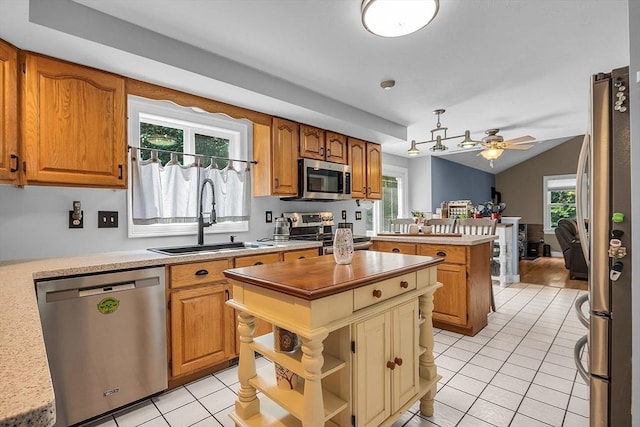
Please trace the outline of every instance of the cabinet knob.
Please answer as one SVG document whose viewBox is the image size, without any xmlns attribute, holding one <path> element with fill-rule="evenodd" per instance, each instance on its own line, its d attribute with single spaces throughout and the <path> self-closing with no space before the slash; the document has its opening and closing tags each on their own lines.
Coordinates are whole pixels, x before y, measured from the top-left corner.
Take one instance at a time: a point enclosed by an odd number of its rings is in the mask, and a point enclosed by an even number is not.
<svg viewBox="0 0 640 427">
<path fill-rule="evenodd" d="M 445 257 L 447 256 L 446 252 L 442 251 L 437 251 L 436 254 L 438 256 Z"/>
<path fill-rule="evenodd" d="M 409 285 L 408 282 L 403 280 L 403 281 L 400 282 L 400 287 L 405 289 L 408 288 Z"/>
<path fill-rule="evenodd" d="M 204 276 L 208 275 L 208 271 L 205 269 L 201 269 L 195 272 L 196 277 L 197 276 Z"/>
<path fill-rule="evenodd" d="M 382 296 L 382 291 L 378 289 L 374 289 L 376 290 L 373 290 L 372 295 L 376 298 L 381 298 Z"/>
<path fill-rule="evenodd" d="M 392 370 L 394 370 L 396 365 L 393 361 L 388 361 L 386 365 L 386 367 Z"/>
<path fill-rule="evenodd" d="M 258 260 L 255 264 L 254 262 L 254 266 L 261 265 L 263 265 L 263 262 L 259 261 Z"/>
<path fill-rule="evenodd" d="M 392 248 L 391 252 L 396 253 L 400 253 L 400 249 L 398 248 Z"/>
<path fill-rule="evenodd" d="M 394 361 L 397 366 L 401 366 L 403 362 L 402 358 L 396 357 L 394 360 Z"/>
</svg>

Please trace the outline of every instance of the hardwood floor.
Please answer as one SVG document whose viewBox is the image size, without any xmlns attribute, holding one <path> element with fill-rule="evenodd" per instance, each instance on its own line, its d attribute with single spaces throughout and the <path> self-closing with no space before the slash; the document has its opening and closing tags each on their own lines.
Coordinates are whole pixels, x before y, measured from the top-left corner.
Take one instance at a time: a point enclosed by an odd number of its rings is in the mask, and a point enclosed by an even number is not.
<svg viewBox="0 0 640 427">
<path fill-rule="evenodd" d="M 564 259 L 560 257 L 539 257 L 533 260 L 520 260 L 519 265 L 521 282 L 556 287 L 584 290 L 588 290 L 588 280 L 575 280 L 569 279 L 569 272 L 564 265 Z"/>
</svg>

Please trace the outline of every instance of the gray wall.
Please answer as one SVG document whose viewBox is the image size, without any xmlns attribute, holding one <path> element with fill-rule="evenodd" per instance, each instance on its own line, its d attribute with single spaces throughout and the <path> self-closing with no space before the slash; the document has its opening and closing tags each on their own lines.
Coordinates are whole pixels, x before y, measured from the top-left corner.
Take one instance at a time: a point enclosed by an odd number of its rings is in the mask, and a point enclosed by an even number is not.
<svg viewBox="0 0 640 427">
<path fill-rule="evenodd" d="M 496 175 L 496 190 L 501 192 L 502 200 L 508 205 L 503 215 L 510 216 L 520 216 L 522 224 L 543 224 L 543 177 L 551 175 L 575 174 L 577 169 L 577 162 L 582 142 L 584 136 L 577 136 L 564 143 L 514 167 L 500 173 Z M 551 245 L 552 251 L 562 252 L 554 234 L 545 234 L 544 239 L 546 243 Z"/>
<path fill-rule="evenodd" d="M 633 221 L 632 242 L 640 242 L 640 225 L 637 220 L 640 209 L 640 148 L 640 99 L 640 84 L 637 80 L 637 74 L 640 70 L 640 19 L 640 0 L 629 0 L 630 56 L 630 96 L 629 94 L 631 117 L 631 171 L 632 203 Z M 637 329 L 640 324 L 640 278 L 640 250 L 636 249 L 631 256 L 632 268 L 635 272 L 632 289 L 633 322 L 632 367 L 632 420 L 634 426 L 640 426 L 640 336 Z"/>
<path fill-rule="evenodd" d="M 434 210 L 441 205 L 441 201 L 462 200 L 471 200 L 475 204 L 481 203 L 491 200 L 491 187 L 495 185 L 495 176 L 491 174 L 446 160 L 437 157 L 433 157 L 431 163 L 432 201 L 432 206 Z"/>
<path fill-rule="evenodd" d="M 409 159 L 409 210 L 418 210 L 424 212 L 434 212 L 436 206 L 432 206 L 432 190 L 431 167 L 432 156 L 420 157 Z"/>
</svg>

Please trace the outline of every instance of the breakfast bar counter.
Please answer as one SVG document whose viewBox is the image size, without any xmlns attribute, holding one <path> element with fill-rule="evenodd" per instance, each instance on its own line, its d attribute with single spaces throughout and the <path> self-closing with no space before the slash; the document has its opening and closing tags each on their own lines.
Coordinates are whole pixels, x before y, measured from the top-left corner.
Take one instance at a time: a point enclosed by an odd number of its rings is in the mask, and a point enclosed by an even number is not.
<svg viewBox="0 0 640 427">
<path fill-rule="evenodd" d="M 265 265 L 225 270 L 225 275 L 233 286 L 233 298 L 226 303 L 239 311 L 240 352 L 238 373 L 240 387 L 232 418 L 237 426 L 300 425 L 307 427 L 364 425 L 390 426 L 419 399 L 420 409 L 425 416 L 433 415 L 433 404 L 438 378 L 433 356 L 433 333 L 431 319 L 433 293 L 440 285 L 436 279 L 436 266 L 443 260 L 431 257 L 356 250 L 351 264 L 339 265 L 329 256 L 291 261 L 276 265 Z M 256 317 L 274 324 L 274 333 L 254 338 Z M 278 338 L 284 331 L 301 345 L 285 353 Z M 275 362 L 275 368 L 269 365 L 256 371 L 254 351 Z"/>
</svg>

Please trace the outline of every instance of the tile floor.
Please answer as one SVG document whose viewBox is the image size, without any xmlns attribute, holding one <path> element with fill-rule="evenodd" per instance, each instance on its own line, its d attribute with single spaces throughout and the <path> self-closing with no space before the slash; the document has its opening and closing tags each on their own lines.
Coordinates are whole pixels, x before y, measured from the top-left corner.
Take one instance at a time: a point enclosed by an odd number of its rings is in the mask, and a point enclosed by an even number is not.
<svg viewBox="0 0 640 427">
<path fill-rule="evenodd" d="M 576 340 L 587 332 L 575 316 L 573 302 L 583 291 L 519 283 L 505 288 L 494 287 L 497 312 L 489 315 L 489 325 L 473 338 L 437 329 L 434 336 L 437 367 L 443 378 L 438 387 L 434 417 L 419 416 L 417 403 L 394 426 L 480 427 L 485 426 L 589 426 L 589 390 L 577 373 L 573 359 L 573 347 Z M 237 387 L 237 366 L 227 369 L 87 424 L 91 426 L 145 427 L 160 426 L 234 426 L 227 414 L 233 409 Z M 259 357 L 257 367 L 270 362 Z"/>
</svg>

